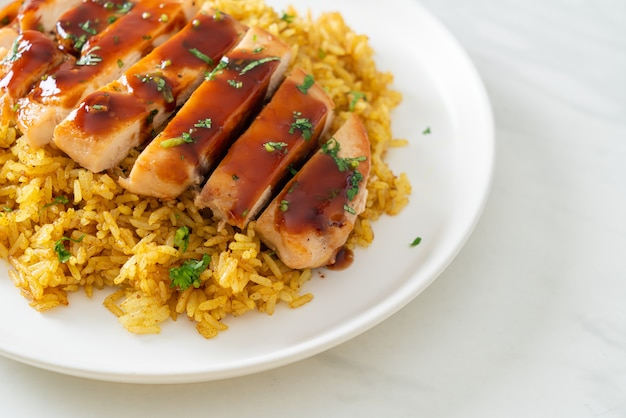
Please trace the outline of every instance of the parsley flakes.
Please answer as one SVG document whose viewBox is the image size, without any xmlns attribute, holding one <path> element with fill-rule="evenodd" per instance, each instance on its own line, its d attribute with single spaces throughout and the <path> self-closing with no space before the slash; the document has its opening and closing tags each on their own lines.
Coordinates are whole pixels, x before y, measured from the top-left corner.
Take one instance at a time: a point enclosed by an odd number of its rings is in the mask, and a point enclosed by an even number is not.
<svg viewBox="0 0 626 418">
<path fill-rule="evenodd" d="M 71 258 L 71 253 L 66 249 L 64 245 L 64 241 L 70 241 L 76 243 L 80 243 L 84 239 L 85 235 L 84 233 L 82 236 L 77 239 L 75 239 L 63 236 L 62 238 L 56 241 L 53 248 L 58 258 L 59 262 L 66 263 Z"/>
<path fill-rule="evenodd" d="M 304 94 L 307 94 L 309 89 L 313 86 L 315 81 L 313 76 L 309 74 L 307 74 L 304 78 L 303 82 L 302 84 L 297 86 L 297 89 Z"/>
<path fill-rule="evenodd" d="M 301 112 L 294 111 L 293 114 L 295 121 L 290 125 L 289 134 L 293 134 L 297 128 L 298 129 L 301 130 L 303 138 L 307 141 L 312 137 L 312 130 L 313 126 L 308 118 L 303 118 Z"/>
<path fill-rule="evenodd" d="M 211 256 L 204 254 L 201 260 L 187 260 L 179 267 L 174 267 L 169 270 L 170 286 L 172 288 L 177 288 L 183 291 L 192 286 L 195 288 L 199 288 L 201 284 L 200 276 L 207 268 L 211 260 Z"/>
<path fill-rule="evenodd" d="M 359 163 L 366 160 L 366 156 L 342 158 L 337 155 L 340 150 L 340 143 L 335 138 L 331 138 L 330 140 L 323 144 L 321 148 L 323 153 L 327 154 L 333 158 L 340 172 L 344 172 L 348 170 L 352 170 L 352 174 L 348 180 L 348 187 L 346 191 L 346 196 L 350 202 L 355 198 L 359 190 L 359 187 L 364 178 L 362 174 L 358 170 Z"/>
</svg>

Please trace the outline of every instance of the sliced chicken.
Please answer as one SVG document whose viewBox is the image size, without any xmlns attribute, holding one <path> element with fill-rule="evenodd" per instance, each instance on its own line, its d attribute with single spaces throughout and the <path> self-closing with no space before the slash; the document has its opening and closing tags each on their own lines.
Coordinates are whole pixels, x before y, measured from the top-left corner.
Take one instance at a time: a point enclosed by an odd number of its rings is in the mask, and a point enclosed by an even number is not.
<svg viewBox="0 0 626 418">
<path fill-rule="evenodd" d="M 116 79 L 148 52 L 180 30 L 197 11 L 193 0 L 143 0 L 135 5 L 129 12 L 114 22 L 99 34 L 90 38 L 85 44 L 80 57 L 76 62 L 66 61 L 42 79 L 20 103 L 17 122 L 20 129 L 32 147 L 42 147 L 51 141 L 55 126 L 63 120 L 85 96 L 105 84 Z"/>
<path fill-rule="evenodd" d="M 83 47 L 91 37 L 96 35 L 101 32 L 108 26 L 127 13 L 134 7 L 134 3 L 128 0 L 83 0 L 81 3 L 62 13 L 55 24 L 57 42 L 60 48 L 69 53 L 77 55 L 81 53 Z"/>
<path fill-rule="evenodd" d="M 183 104 L 203 80 L 206 72 L 215 66 L 221 57 L 240 40 L 248 28 L 228 15 L 205 9 L 177 34 L 131 67 L 121 78 L 88 95 L 72 113 L 55 128 L 53 140 L 57 147 L 67 153 L 72 159 L 94 173 L 114 167 L 134 148 L 153 136 L 153 132 L 169 118 L 176 108 Z"/>
<path fill-rule="evenodd" d="M 333 120 L 334 103 L 319 84 L 314 82 L 313 78 L 301 69 L 295 69 L 278 89 L 268 105 L 263 109 L 250 126 L 234 143 L 224 158 L 209 177 L 201 192 L 195 200 L 195 204 L 200 208 L 208 207 L 217 216 L 232 225 L 242 228 L 249 222 L 270 199 L 275 188 L 289 173 L 290 168 L 299 166 L 302 160 L 318 147 L 318 138 L 324 134 Z"/>
<path fill-rule="evenodd" d="M 119 180 L 122 186 L 134 193 L 164 198 L 174 198 L 190 186 L 200 184 L 208 171 L 214 167 L 251 115 L 257 112 L 266 97 L 271 96 L 283 77 L 290 58 L 290 47 L 262 29 L 251 28 L 236 47 L 225 56 L 159 135 L 155 137 L 141 153 L 135 163 L 128 178 Z"/>
<path fill-rule="evenodd" d="M 53 31 L 60 16 L 67 10 L 81 3 L 83 0 L 24 0 L 22 5 L 19 10 L 17 17 L 18 23 L 20 30 L 38 30 L 45 33 Z"/>
<path fill-rule="evenodd" d="M 314 268 L 334 263 L 337 253 L 345 243 L 354 226 L 357 217 L 365 208 L 367 193 L 366 185 L 370 170 L 370 145 L 365 128 L 356 115 L 352 114 L 340 129 L 306 162 L 302 168 L 287 184 L 257 220 L 256 231 L 263 242 L 270 248 L 274 250 L 282 261 L 291 268 Z"/>
<path fill-rule="evenodd" d="M 0 63 L 0 102 L 3 123 L 13 119 L 14 107 L 18 99 L 26 95 L 34 83 L 43 76 L 50 67 L 60 64 L 64 60 L 64 55 L 50 38 L 41 32 L 32 30 L 25 30 L 15 40 L 8 54 Z"/>
</svg>

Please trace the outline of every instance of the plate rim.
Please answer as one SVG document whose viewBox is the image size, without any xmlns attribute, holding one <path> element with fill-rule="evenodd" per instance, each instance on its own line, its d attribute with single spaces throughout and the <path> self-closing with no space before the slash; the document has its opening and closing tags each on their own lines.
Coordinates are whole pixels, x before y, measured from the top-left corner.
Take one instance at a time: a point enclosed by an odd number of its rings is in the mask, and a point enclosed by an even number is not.
<svg viewBox="0 0 626 418">
<path fill-rule="evenodd" d="M 483 168 L 480 193 L 476 195 L 474 205 L 469 212 L 460 239 L 454 247 L 428 276 L 428 280 L 416 281 L 414 271 L 403 284 L 404 292 L 394 292 L 383 302 L 358 317 L 345 322 L 339 327 L 334 328 L 332 333 L 327 333 L 269 354 L 240 361 L 236 367 L 182 374 L 157 372 L 153 373 L 127 374 L 99 372 L 78 368 L 73 368 L 22 356 L 0 346 L 0 355 L 36 367 L 69 375 L 105 381 L 132 383 L 188 383 L 223 379 L 257 373 L 296 362 L 315 355 L 337 346 L 365 332 L 388 318 L 404 307 L 435 281 L 454 259 L 470 237 L 482 215 L 492 187 L 495 162 L 495 128 L 493 112 L 487 91 L 478 71 L 465 50 L 446 28 L 427 10 L 417 2 L 407 0 L 398 7 L 412 7 L 411 13 L 418 13 L 437 29 L 437 35 L 453 48 L 453 52 L 463 63 L 464 69 L 472 79 L 476 96 L 481 102 L 482 128 L 486 130 L 486 136 L 483 144 L 487 152 L 484 156 L 488 165 Z"/>
</svg>

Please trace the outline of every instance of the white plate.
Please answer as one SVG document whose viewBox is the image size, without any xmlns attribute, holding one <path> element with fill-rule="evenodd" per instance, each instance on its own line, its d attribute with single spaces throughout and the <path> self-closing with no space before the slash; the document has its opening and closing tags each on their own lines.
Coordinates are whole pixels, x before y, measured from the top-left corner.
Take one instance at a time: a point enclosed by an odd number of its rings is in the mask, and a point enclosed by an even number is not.
<svg viewBox="0 0 626 418">
<path fill-rule="evenodd" d="M 42 314 L 31 309 L 8 278 L 4 264 L 0 276 L 0 352 L 10 358 L 43 368 L 73 375 L 111 381 L 161 383 L 203 381 L 243 375 L 280 366 L 314 355 L 337 345 L 367 330 L 399 310 L 428 286 L 451 261 L 466 241 L 479 217 L 488 193 L 492 173 L 494 150 L 493 122 L 488 98 L 474 67 L 457 43 L 442 26 L 414 0 L 396 0 L 381 6 L 380 0 L 271 0 L 279 12 L 292 2 L 303 13 L 309 8 L 314 12 L 338 10 L 356 31 L 370 35 L 379 68 L 395 72 L 395 86 L 404 94 L 404 102 L 393 114 L 395 136 L 409 138 L 410 146 L 389 152 L 388 160 L 396 173 L 407 172 L 414 187 L 410 205 L 397 217 L 383 217 L 374 224 L 376 239 L 371 247 L 357 252 L 353 266 L 342 272 L 324 272 L 324 279 L 317 275 L 304 289 L 315 294 L 313 302 L 297 310 L 281 308 L 272 316 L 254 313 L 226 320 L 230 328 L 211 341 L 200 337 L 192 324 L 184 319 L 166 324 L 159 335 L 139 336 L 127 333 L 101 304 L 107 293 L 99 291 L 91 301 L 80 293 L 70 296 L 70 308 L 61 308 Z M 410 248 L 409 244 L 417 236 L 424 238 L 419 246 Z M 421 133 L 428 127 L 433 131 L 429 136 Z"/>
</svg>

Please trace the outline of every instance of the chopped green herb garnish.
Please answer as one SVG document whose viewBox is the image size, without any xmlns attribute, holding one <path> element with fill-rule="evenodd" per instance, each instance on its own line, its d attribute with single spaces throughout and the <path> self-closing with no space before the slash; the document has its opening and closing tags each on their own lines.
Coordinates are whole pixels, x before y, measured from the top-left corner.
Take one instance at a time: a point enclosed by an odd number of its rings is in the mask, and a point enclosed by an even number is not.
<svg viewBox="0 0 626 418">
<path fill-rule="evenodd" d="M 251 62 L 247 65 L 240 71 L 239 75 L 243 75 L 258 66 L 268 62 L 275 61 L 279 61 L 282 59 L 279 57 L 276 56 L 272 57 L 267 57 L 256 60 Z"/>
<path fill-rule="evenodd" d="M 235 173 L 234 175 L 233 173 L 232 178 L 234 181 L 238 181 L 239 179 L 239 175 L 238 177 Z"/>
<path fill-rule="evenodd" d="M 118 68 L 123 68 L 124 64 L 124 62 L 120 59 L 118 59 L 117 62 Z"/>
<path fill-rule="evenodd" d="M 289 133 L 293 134 L 297 128 L 302 131 L 303 138 L 307 141 L 312 137 L 312 133 L 311 129 L 314 127 L 308 118 L 303 118 L 301 112 L 294 111 L 293 116 L 295 120 L 290 126 Z"/>
<path fill-rule="evenodd" d="M 129 1 L 128 2 L 124 2 L 124 3 L 118 6 L 120 13 L 127 13 L 132 9 L 134 5 L 133 2 Z"/>
<path fill-rule="evenodd" d="M 201 128 L 205 128 L 210 129 L 212 124 L 212 120 L 211 118 L 208 118 L 204 119 L 198 120 L 198 122 L 194 124 L 194 127 Z"/>
<path fill-rule="evenodd" d="M 95 104 L 93 105 L 89 105 L 88 107 L 88 111 L 98 111 L 96 112 L 108 111 L 108 106 L 100 104 Z"/>
<path fill-rule="evenodd" d="M 159 22 L 164 23 L 168 22 L 169 18 L 167 14 L 161 14 L 161 16 L 159 18 Z"/>
<path fill-rule="evenodd" d="M 340 144 L 335 138 L 331 138 L 330 140 L 323 144 L 321 148 L 323 152 L 333 158 L 340 172 L 344 172 L 351 169 L 352 174 L 349 178 L 349 186 L 346 192 L 346 197 L 351 201 L 355 198 L 359 190 L 359 186 L 363 179 L 363 175 L 358 170 L 359 163 L 366 160 L 365 156 L 349 158 L 343 158 L 338 156 L 338 152 L 340 151 Z"/>
<path fill-rule="evenodd" d="M 307 94 L 309 89 L 312 87 L 315 81 L 313 76 L 309 74 L 305 75 L 305 76 L 302 84 L 297 86 L 298 90 L 304 94 Z"/>
<path fill-rule="evenodd" d="M 350 94 L 352 97 L 351 101 L 349 105 L 349 111 L 353 112 L 355 108 L 357 103 L 360 99 L 366 99 L 365 94 L 361 92 L 355 91 L 351 91 Z"/>
<path fill-rule="evenodd" d="M 289 208 L 289 201 L 283 199 L 280 203 L 279 208 L 281 211 L 282 212 L 286 212 Z"/>
<path fill-rule="evenodd" d="M 75 35 L 71 34 L 70 33 L 69 37 L 73 42 L 73 48 L 77 51 L 81 51 L 86 43 L 88 39 L 87 35 L 83 34 L 77 37 Z"/>
<path fill-rule="evenodd" d="M 295 176 L 297 173 L 298 172 L 296 168 L 292 167 L 294 166 L 290 164 L 287 168 L 288 172 L 293 176 Z"/>
<path fill-rule="evenodd" d="M 332 138 L 322 145 L 322 151 L 327 154 L 331 156 L 336 162 L 340 172 L 343 172 L 350 169 L 356 169 L 359 163 L 366 160 L 365 156 L 350 158 L 342 158 L 337 156 L 340 150 L 340 143 L 334 138 Z"/>
<path fill-rule="evenodd" d="M 285 12 L 284 11 L 280 19 L 288 23 L 292 23 L 294 21 L 295 17 L 296 16 L 288 14 Z"/>
<path fill-rule="evenodd" d="M 217 74 L 228 66 L 229 62 L 228 57 L 222 57 L 222 58 L 216 67 L 210 72 L 205 76 L 205 79 L 209 81 L 214 79 Z"/>
<path fill-rule="evenodd" d="M 192 48 L 188 50 L 196 57 L 209 65 L 213 65 L 213 60 L 208 56 L 200 51 L 196 48 Z"/>
<path fill-rule="evenodd" d="M 344 210 L 349 213 L 355 215 L 356 213 L 356 212 L 353 208 L 346 204 L 344 204 Z"/>
<path fill-rule="evenodd" d="M 107 19 L 108 23 L 111 24 L 115 22 L 118 18 L 116 16 L 110 15 L 112 16 L 108 16 Z"/>
<path fill-rule="evenodd" d="M 209 265 L 211 258 L 208 254 L 204 254 L 201 260 L 187 260 L 179 267 L 174 267 L 169 270 L 169 277 L 171 281 L 170 287 L 175 288 L 179 288 L 182 292 L 192 286 L 197 289 L 201 284 L 200 275 L 206 270 Z"/>
<path fill-rule="evenodd" d="M 77 243 L 81 242 L 85 236 L 84 233 L 80 238 L 76 239 L 71 238 L 63 236 L 60 240 L 56 241 L 53 248 L 58 258 L 61 263 L 65 263 L 71 258 L 71 253 L 66 249 L 64 245 L 64 241 L 69 241 Z"/>
<path fill-rule="evenodd" d="M 148 125 L 152 125 L 154 120 L 154 118 L 158 113 L 158 109 L 152 109 L 149 114 L 146 120 L 146 121 Z"/>
<path fill-rule="evenodd" d="M 96 35 L 97 32 L 95 28 L 91 27 L 91 21 L 89 20 L 86 21 L 77 25 L 84 31 L 92 35 Z"/>
<path fill-rule="evenodd" d="M 431 129 L 432 128 L 428 127 L 421 133 L 425 135 L 431 134 Z"/>
<path fill-rule="evenodd" d="M 192 26 L 195 28 L 197 28 L 200 24 L 201 23 L 200 20 L 196 19 L 193 19 L 192 22 Z"/>
<path fill-rule="evenodd" d="M 189 243 L 190 233 L 188 226 L 182 226 L 176 230 L 174 238 L 174 245 L 179 248 L 182 253 L 186 252 Z"/>
<path fill-rule="evenodd" d="M 76 61 L 76 65 L 81 66 L 92 66 L 96 65 L 102 61 L 102 57 L 99 56 L 93 53 L 102 48 L 99 46 L 94 46 L 89 52 L 84 55 L 80 57 L 80 59 Z"/>
<path fill-rule="evenodd" d="M 422 240 L 422 238 L 420 237 L 416 237 L 410 244 L 411 247 L 414 247 L 420 244 Z"/>
<path fill-rule="evenodd" d="M 266 151 L 270 152 L 279 151 L 286 151 L 288 144 L 284 142 L 280 142 L 268 141 L 270 142 L 265 142 L 263 145 Z"/>
<path fill-rule="evenodd" d="M 351 202 L 355 198 L 358 193 L 360 184 L 363 179 L 362 174 L 358 170 L 354 169 L 353 172 L 348 181 L 349 183 L 349 187 L 346 191 L 346 196 Z"/>
<path fill-rule="evenodd" d="M 213 20 L 220 21 L 223 17 L 223 15 L 221 11 L 220 10 L 216 10 L 213 17 L 215 19 Z"/>
<path fill-rule="evenodd" d="M 243 87 L 243 82 L 234 80 L 227 80 L 228 84 L 233 87 L 238 89 L 242 87 Z"/>
<path fill-rule="evenodd" d="M 145 74 L 143 75 L 137 74 L 134 75 L 144 83 L 152 82 L 156 85 L 157 91 L 162 93 L 166 102 L 171 103 L 175 101 L 171 87 L 165 78 L 158 74 Z"/>
<path fill-rule="evenodd" d="M 45 204 L 42 208 L 42 210 L 54 205 L 61 204 L 65 204 L 69 203 L 69 199 L 65 196 L 56 196 L 51 203 Z"/>
<path fill-rule="evenodd" d="M 22 38 L 22 36 L 20 35 L 14 39 L 10 52 L 5 55 L 2 59 L 1 63 L 11 63 L 16 61 L 21 57 L 22 53 L 22 52 L 19 47 L 20 47 L 20 42 Z"/>
<path fill-rule="evenodd" d="M 325 50 L 324 52 L 324 50 L 320 48 L 318 51 L 318 55 L 319 59 L 323 60 L 326 56 L 327 54 Z"/>
<path fill-rule="evenodd" d="M 173 147 L 187 143 L 193 143 L 194 141 L 190 133 L 189 133 L 184 132 L 180 137 L 171 138 L 160 142 L 160 146 L 163 148 L 169 148 Z"/>
<path fill-rule="evenodd" d="M 252 51 L 255 54 L 257 54 L 261 52 L 266 48 L 261 46 L 256 48 Z"/>
</svg>

